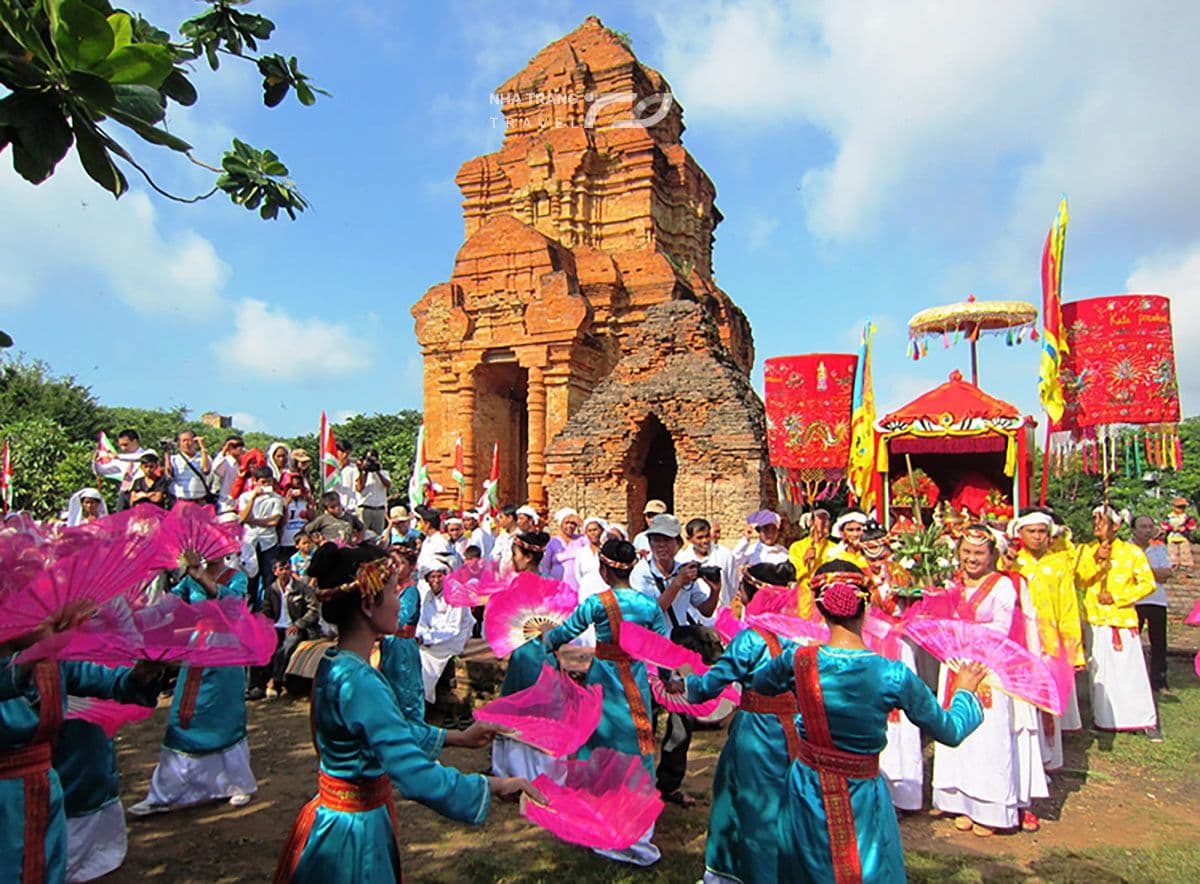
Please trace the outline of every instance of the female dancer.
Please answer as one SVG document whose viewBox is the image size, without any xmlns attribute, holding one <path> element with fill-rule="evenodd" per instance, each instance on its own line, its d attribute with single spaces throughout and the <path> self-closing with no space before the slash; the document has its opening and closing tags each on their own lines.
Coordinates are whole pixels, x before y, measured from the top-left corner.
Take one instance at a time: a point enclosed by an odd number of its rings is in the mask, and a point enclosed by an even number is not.
<svg viewBox="0 0 1200 884">
<path fill-rule="evenodd" d="M 937 740 L 957 744 L 979 725 L 983 714 L 974 693 L 986 672 L 980 664 L 969 664 L 960 669 L 950 710 L 943 710 L 930 690 L 904 664 L 872 654 L 862 642 L 861 629 L 869 594 L 864 573 L 850 562 L 834 561 L 819 567 L 811 580 L 816 602 L 830 629 L 829 645 L 788 649 L 762 664 L 753 678 L 753 690 L 773 696 L 794 689 L 800 713 L 798 759 L 792 763 L 778 824 L 779 846 L 778 866 L 801 880 L 820 882 L 888 882 L 905 880 L 903 853 L 897 821 L 885 780 L 879 773 L 878 756 L 885 743 L 888 712 L 898 707 Z M 753 826 L 753 819 L 742 819 L 742 826 Z"/>
<path fill-rule="evenodd" d="M 425 721 L 425 700 L 419 647 L 416 638 L 416 630 L 421 612 L 421 594 L 414 576 L 417 553 L 414 545 L 394 544 L 390 548 L 399 588 L 399 610 L 397 627 L 394 633 L 381 637 L 379 667 L 395 691 L 401 709 L 409 719 L 418 722 Z"/>
<path fill-rule="evenodd" d="M 311 710 L 314 740 L 320 758 L 319 793 L 298 815 L 276 869 L 275 882 L 393 882 L 401 879 L 393 787 L 405 798 L 415 800 L 453 819 L 479 825 L 486 816 L 491 795 L 516 796 L 523 792 L 537 802 L 545 799 L 524 780 L 467 775 L 431 760 L 384 676 L 367 662 L 376 637 L 394 633 L 399 612 L 394 561 L 383 551 L 372 547 L 342 548 L 327 542 L 315 554 L 309 570 L 317 582 L 324 618 L 338 628 L 338 646 L 327 651 L 315 679 Z"/>
<path fill-rule="evenodd" d="M 622 622 L 636 623 L 667 638 L 668 634 L 663 613 L 655 600 L 630 588 L 629 576 L 639 558 L 633 545 L 625 541 L 609 540 L 602 547 L 599 554 L 601 573 L 610 590 L 584 599 L 563 624 L 543 634 L 542 639 L 545 649 L 556 650 L 594 625 L 597 637 L 596 655 L 588 671 L 587 684 L 601 684 L 603 693 L 602 715 L 597 729 L 577 754 L 579 758 L 587 758 L 597 748 L 608 748 L 631 755 L 640 755 L 648 773 L 653 777 L 656 745 L 650 716 L 651 698 L 645 664 L 629 657 L 618 645 Z M 653 826 L 638 842 L 623 851 L 596 851 L 604 856 L 642 866 L 652 865 L 662 854 L 651 842 Z"/>
<path fill-rule="evenodd" d="M 765 882 L 778 880 L 776 831 L 780 798 L 785 790 L 788 766 L 798 750 L 795 697 L 787 694 L 769 698 L 750 689 L 754 671 L 762 661 L 779 655 L 782 650 L 778 636 L 762 627 L 741 629 L 705 675 L 686 677 L 686 699 L 694 704 L 714 698 L 730 684 L 742 684 L 741 710 L 729 727 L 728 738 L 718 760 L 713 785 L 712 809 L 705 854 L 705 882 Z M 738 595 L 743 607 L 765 586 L 788 586 L 795 577 L 795 567 L 789 562 L 775 564 L 761 563 L 752 566 L 743 575 Z M 754 818 L 755 825 L 743 824 Z M 674 679 L 669 689 L 677 689 Z"/>
<path fill-rule="evenodd" d="M 153 773 L 148 797 L 129 808 L 129 813 L 138 817 L 218 799 L 228 799 L 231 806 L 239 807 L 248 804 L 258 785 L 251 769 L 245 707 L 245 668 L 232 666 L 212 667 L 185 666 L 180 670 L 158 763 Z M 249 581 L 244 573 L 226 564 L 233 556 L 190 566 L 184 579 L 170 590 L 190 604 L 208 599 L 245 598 Z"/>
</svg>

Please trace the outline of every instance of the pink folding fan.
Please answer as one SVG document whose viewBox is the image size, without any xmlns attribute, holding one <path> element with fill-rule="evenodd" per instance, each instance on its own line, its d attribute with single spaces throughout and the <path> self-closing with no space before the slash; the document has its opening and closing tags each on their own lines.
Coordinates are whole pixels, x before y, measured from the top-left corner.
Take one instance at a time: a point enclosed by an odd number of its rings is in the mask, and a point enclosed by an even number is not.
<svg viewBox="0 0 1200 884">
<path fill-rule="evenodd" d="M 1200 626 L 1200 600 L 1198 600 L 1190 612 L 1184 620 L 1185 624 L 1193 626 Z"/>
<path fill-rule="evenodd" d="M 923 618 L 907 623 L 905 633 L 911 640 L 954 669 L 959 661 L 979 661 L 991 670 L 987 680 L 1004 692 L 1060 716 L 1065 705 L 1066 697 L 1061 695 L 1057 681 L 1046 662 L 1000 633 L 969 621 Z"/>
<path fill-rule="evenodd" d="M 724 607 L 718 611 L 714 624 L 714 628 L 723 643 L 728 644 L 737 633 L 747 628 L 747 624 L 735 616 L 730 608 Z"/>
<path fill-rule="evenodd" d="M 578 591 L 567 583 L 522 572 L 510 587 L 492 596 L 485 607 L 483 629 L 484 636 L 497 657 L 503 657 L 546 629 L 559 625 L 573 612 L 578 603 Z"/>
<path fill-rule="evenodd" d="M 220 560 L 226 556 L 240 551 L 241 543 L 239 526 L 235 523 L 219 523 L 212 507 L 181 501 L 175 505 L 159 526 L 156 539 L 165 557 L 172 563 L 170 567 L 189 567 L 203 562 Z"/>
<path fill-rule="evenodd" d="M 513 582 L 512 575 L 502 575 L 499 564 L 489 561 L 478 560 L 471 562 L 467 562 L 445 576 L 443 584 L 443 597 L 448 604 L 458 607 L 478 607 L 486 604 L 491 596 L 508 588 Z"/>
<path fill-rule="evenodd" d="M 740 687 L 736 685 L 729 685 L 716 697 L 700 703 L 689 703 L 686 698 L 686 694 L 675 694 L 668 691 L 657 673 L 649 671 L 648 678 L 652 695 L 656 703 L 672 712 L 688 714 L 705 719 L 710 718 L 723 707 L 729 712 L 740 703 L 741 694 Z"/>
<path fill-rule="evenodd" d="M 536 682 L 528 688 L 493 700 L 474 711 L 477 719 L 498 724 L 514 732 L 510 736 L 552 756 L 566 756 L 576 751 L 591 737 L 601 718 L 603 693 L 600 685 L 582 687 L 566 674 L 545 664 Z"/>
<path fill-rule="evenodd" d="M 599 748 L 587 760 L 557 761 L 553 770 L 538 776 L 532 784 L 548 798 L 548 805 L 540 805 L 522 798 L 521 815 L 565 841 L 596 849 L 621 850 L 634 844 L 654 823 L 665 806 L 640 757 Z"/>
<path fill-rule="evenodd" d="M 668 669 L 678 669 L 687 665 L 694 674 L 703 674 L 708 668 L 698 653 L 685 648 L 646 628 L 630 622 L 622 622 L 620 626 L 619 647 L 632 657 L 645 663 Z"/>
<path fill-rule="evenodd" d="M 110 700 L 69 696 L 66 719 L 76 719 L 86 721 L 101 727 L 110 740 L 123 725 L 151 718 L 156 708 L 130 704 L 125 704 Z"/>
</svg>

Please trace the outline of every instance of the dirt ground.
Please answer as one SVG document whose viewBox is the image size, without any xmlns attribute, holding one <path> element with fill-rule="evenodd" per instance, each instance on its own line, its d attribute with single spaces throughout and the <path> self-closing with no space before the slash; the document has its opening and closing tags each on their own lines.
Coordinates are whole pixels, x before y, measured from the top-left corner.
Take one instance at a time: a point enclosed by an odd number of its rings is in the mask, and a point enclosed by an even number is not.
<svg viewBox="0 0 1200 884">
<path fill-rule="evenodd" d="M 913 813 L 900 821 L 913 880 L 1017 880 L 1035 876 L 1041 880 L 1117 881 L 1137 880 L 1087 853 L 1104 845 L 1131 856 L 1149 848 L 1196 848 L 1195 820 L 1200 818 L 1200 739 L 1196 738 L 1200 685 L 1185 661 L 1173 663 L 1178 707 L 1163 710 L 1168 743 L 1152 748 L 1141 735 L 1068 734 L 1066 769 L 1052 780 L 1052 797 L 1035 808 L 1044 824 L 1036 834 L 997 835 L 987 840 L 954 831 L 949 821 Z M 308 736 L 307 701 L 285 699 L 249 704 L 250 742 L 259 789 L 252 804 L 236 810 L 223 803 L 129 821 L 129 855 L 124 866 L 105 881 L 239 882 L 268 880 L 295 813 L 315 791 L 316 761 Z M 701 800 L 690 811 L 669 805 L 659 822 L 655 840 L 664 851 L 664 860 L 646 872 L 609 864 L 584 850 L 560 842 L 522 819 L 513 804 L 495 806 L 485 826 L 476 829 L 447 821 L 417 805 L 399 801 L 405 874 L 407 881 L 696 881 L 702 876 L 709 789 L 724 730 L 698 731 L 691 752 L 687 789 Z M 151 720 L 127 727 L 117 738 L 125 806 L 144 798 L 167 714 L 164 705 Z M 483 771 L 490 764 L 487 750 L 448 750 L 442 761 L 468 771 Z M 1187 739 L 1173 737 L 1181 728 L 1191 726 Z"/>
</svg>

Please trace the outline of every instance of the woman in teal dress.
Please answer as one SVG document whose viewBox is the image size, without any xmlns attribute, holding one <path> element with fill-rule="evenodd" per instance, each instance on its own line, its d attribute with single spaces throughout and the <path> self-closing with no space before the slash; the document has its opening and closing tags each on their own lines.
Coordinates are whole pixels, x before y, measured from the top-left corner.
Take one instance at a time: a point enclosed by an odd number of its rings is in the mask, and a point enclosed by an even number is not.
<svg viewBox="0 0 1200 884">
<path fill-rule="evenodd" d="M 431 759 L 420 728 L 407 718 L 385 676 L 367 662 L 376 638 L 393 632 L 400 612 L 393 561 L 381 551 L 370 547 L 340 548 L 330 542 L 318 549 L 308 571 L 316 580 L 324 618 L 338 628 L 338 645 L 328 650 L 318 669 L 311 700 L 314 741 L 320 758 L 319 793 L 299 814 L 279 860 L 275 882 L 393 882 L 401 879 L 393 785 L 405 799 L 415 800 L 452 819 L 479 825 L 486 817 L 491 795 L 516 796 L 523 792 L 539 802 L 545 799 L 524 780 L 491 778 L 476 774 L 464 774 Z"/>
<path fill-rule="evenodd" d="M 705 853 L 705 884 L 723 882 L 768 882 L 777 880 L 777 827 L 780 797 L 785 792 L 789 763 L 797 748 L 796 699 L 786 693 L 771 698 L 752 691 L 753 672 L 763 662 L 782 653 L 780 639 L 769 631 L 755 626 L 738 631 L 722 655 L 703 676 L 689 675 L 682 684 L 673 678 L 670 691 L 685 689 L 688 702 L 699 703 L 712 699 L 733 683 L 743 686 L 739 713 L 734 717 L 714 775 L 711 813 Z M 738 594 L 743 605 L 748 604 L 762 586 L 789 586 L 795 579 L 795 569 L 790 562 L 755 564 L 744 573 Z"/>
<path fill-rule="evenodd" d="M 250 751 L 246 734 L 245 667 L 184 667 L 180 670 L 168 718 L 168 724 L 147 798 L 129 808 L 129 813 L 139 816 L 181 808 L 208 801 L 226 799 L 235 807 L 247 804 L 258 787 L 250 765 Z M 189 567 L 186 576 L 170 590 L 189 604 L 229 597 L 245 599 L 248 587 L 247 575 L 226 563 L 230 558 Z"/>
<path fill-rule="evenodd" d="M 115 743 L 99 725 L 80 719 L 68 718 L 63 723 L 53 750 L 53 764 L 62 784 L 67 830 L 67 880 L 74 882 L 90 881 L 119 868 L 127 853 L 127 835 L 124 810 L 120 802 L 120 782 L 116 764 Z"/>
<path fill-rule="evenodd" d="M 392 545 L 391 552 L 397 571 L 397 585 L 400 586 L 398 624 L 395 633 L 380 638 L 380 654 L 379 667 L 393 687 L 402 711 L 412 721 L 425 722 L 425 705 L 419 649 L 415 635 L 421 609 L 421 597 L 414 575 L 417 552 L 414 546 L 400 543 Z"/>
<path fill-rule="evenodd" d="M 142 663 L 132 668 L 111 668 L 84 662 L 39 662 L 30 667 L 10 666 L 10 660 L 0 657 L 0 870 L 4 871 L 3 879 L 26 884 L 59 884 L 65 879 L 67 856 L 67 835 L 62 786 L 58 774 L 51 765 L 52 747 L 66 712 L 67 694 L 108 699 L 154 707 L 161 684 L 162 666 Z"/>
<path fill-rule="evenodd" d="M 861 640 L 861 627 L 870 592 L 862 571 L 851 563 L 833 560 L 817 569 L 810 584 L 818 607 L 830 628 L 830 642 L 822 647 L 790 647 L 760 666 L 753 679 L 753 690 L 772 696 L 795 690 L 800 715 L 798 759 L 792 762 L 778 822 L 778 868 L 785 879 L 819 882 L 892 882 L 905 880 L 902 843 L 887 784 L 878 769 L 878 755 L 886 743 L 888 713 L 896 707 L 940 742 L 957 745 L 982 723 L 982 708 L 974 692 L 987 672 L 979 663 L 960 668 L 950 709 L 943 709 L 923 682 L 900 661 L 890 661 L 869 651 Z M 743 826 L 756 825 L 757 819 L 741 819 Z"/>
<path fill-rule="evenodd" d="M 586 679 L 588 685 L 600 684 L 603 694 L 602 714 L 598 727 L 578 753 L 578 758 L 586 758 L 599 747 L 641 757 L 647 771 L 653 779 L 656 746 L 650 714 L 651 696 L 645 664 L 629 657 L 618 645 L 620 623 L 634 623 L 668 638 L 664 614 L 656 601 L 630 587 L 629 576 L 638 558 L 632 543 L 619 540 L 608 540 L 599 552 L 600 575 L 612 589 L 584 599 L 563 624 L 542 634 L 543 646 L 552 652 L 580 635 L 590 626 L 594 626 L 597 639 L 596 652 Z M 624 851 L 596 851 L 604 856 L 644 866 L 654 864 L 661 854 L 651 842 L 652 828 L 639 842 Z"/>
</svg>

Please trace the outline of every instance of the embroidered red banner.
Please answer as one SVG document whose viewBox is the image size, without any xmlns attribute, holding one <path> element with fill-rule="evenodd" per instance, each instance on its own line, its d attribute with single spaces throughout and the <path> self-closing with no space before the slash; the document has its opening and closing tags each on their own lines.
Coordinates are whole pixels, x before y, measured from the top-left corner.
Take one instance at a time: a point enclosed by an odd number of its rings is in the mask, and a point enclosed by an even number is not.
<svg viewBox="0 0 1200 884">
<path fill-rule="evenodd" d="M 849 431 L 857 356 L 849 354 L 809 354 L 766 359 L 764 365 L 766 410 L 770 458 L 773 466 L 797 469 L 847 470 L 850 441 Z"/>
<path fill-rule="evenodd" d="M 1064 388 L 1066 405 L 1062 420 L 1054 426 L 1055 430 L 1073 430 L 1121 423 L 1144 424 L 1173 423 L 1181 418 L 1173 344 L 1169 298 L 1157 295 L 1129 294 L 1082 300 L 1062 304 L 1062 316 L 1069 350 L 1063 357 L 1060 377 Z"/>
</svg>

